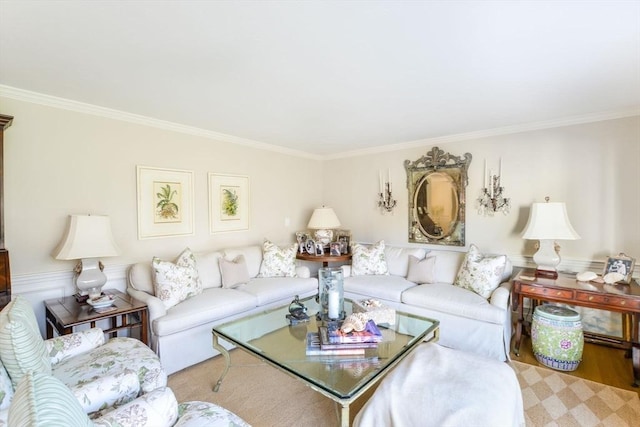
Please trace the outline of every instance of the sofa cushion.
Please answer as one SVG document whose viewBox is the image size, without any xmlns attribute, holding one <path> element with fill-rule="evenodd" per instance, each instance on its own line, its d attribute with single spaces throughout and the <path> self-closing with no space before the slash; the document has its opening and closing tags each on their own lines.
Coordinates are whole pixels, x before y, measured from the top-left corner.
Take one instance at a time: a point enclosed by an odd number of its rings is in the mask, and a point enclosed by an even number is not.
<svg viewBox="0 0 640 427">
<path fill-rule="evenodd" d="M 388 268 L 389 274 L 406 277 L 408 273 L 409 263 L 409 256 L 413 256 L 419 259 L 424 259 L 426 252 L 423 248 L 408 248 L 391 246 L 385 245 L 385 258 Z"/>
<path fill-rule="evenodd" d="M 250 246 L 228 249 L 224 250 L 225 259 L 234 259 L 239 255 L 243 255 L 247 264 L 247 268 L 250 278 L 254 278 L 259 274 L 262 261 L 262 254 L 263 250 L 261 245 Z"/>
<path fill-rule="evenodd" d="M 388 275 L 389 272 L 385 256 L 385 245 L 382 240 L 369 247 L 355 243 L 352 248 L 352 264 L 351 273 L 353 276 L 364 275 Z"/>
<path fill-rule="evenodd" d="M 29 372 L 21 380 L 16 390 L 13 402 L 9 409 L 8 420 L 9 425 L 16 426 L 30 426 L 39 427 L 58 426 L 62 427 L 69 426 L 93 426 L 93 424 L 85 413 L 78 401 L 64 384 L 57 379 L 44 373 L 34 372 Z"/>
<path fill-rule="evenodd" d="M 175 262 L 164 261 L 154 256 L 152 261 L 155 296 L 159 298 L 164 304 L 167 309 L 186 299 L 202 292 L 202 284 L 200 280 L 195 257 L 189 248 L 186 248 L 178 257 Z"/>
<path fill-rule="evenodd" d="M 176 333 L 231 316 L 255 308 L 257 304 L 255 296 L 235 289 L 217 288 L 204 289 L 202 294 L 184 301 L 168 310 L 166 315 L 153 321 L 151 326 L 154 334 L 158 336 L 164 336 Z"/>
<path fill-rule="evenodd" d="M 133 289 L 144 292 L 150 295 L 155 295 L 153 280 L 153 268 L 151 263 L 147 262 L 140 262 L 142 263 L 137 263 L 131 266 L 128 272 L 128 285 L 132 287 Z"/>
<path fill-rule="evenodd" d="M 281 248 L 274 244 L 268 240 L 265 240 L 263 244 L 263 257 L 259 273 L 257 277 L 265 278 L 274 277 L 295 277 L 296 273 L 296 264 L 297 242 L 285 248 Z"/>
<path fill-rule="evenodd" d="M 209 288 L 222 287 L 222 281 L 219 263 L 219 259 L 223 256 L 223 252 L 213 252 L 194 254 L 198 268 L 199 275 L 203 289 Z"/>
<path fill-rule="evenodd" d="M 500 325 L 504 323 L 505 315 L 505 310 L 490 304 L 485 298 L 473 292 L 450 284 L 437 283 L 421 286 L 415 286 L 403 292 L 401 302 L 409 305 L 421 307 L 458 316 Z"/>
<path fill-rule="evenodd" d="M 14 389 L 24 374 L 30 371 L 42 372 L 51 374 L 51 364 L 44 341 L 34 320 L 35 315 L 29 302 L 21 296 L 17 296 L 2 311 L 0 315 L 0 358 L 11 380 Z"/>
<path fill-rule="evenodd" d="M 419 259 L 412 255 L 409 255 L 409 266 L 407 276 L 407 280 L 418 284 L 433 283 L 435 282 L 435 276 L 436 256 L 429 256 L 423 259 Z"/>
<path fill-rule="evenodd" d="M 252 279 L 246 284 L 238 288 L 242 291 L 253 295 L 257 301 L 257 305 L 264 305 L 284 299 L 290 298 L 294 295 L 302 295 L 318 289 L 318 281 L 314 278 L 258 278 Z"/>
<path fill-rule="evenodd" d="M 244 420 L 232 412 L 213 403 L 200 401 L 192 401 L 179 404 L 179 419 L 173 427 L 251 427 Z"/>
<path fill-rule="evenodd" d="M 446 283 L 450 284 L 454 283 L 455 279 L 465 257 L 465 253 L 463 252 L 445 250 L 429 251 L 429 256 L 435 256 L 436 260 L 435 283 Z"/>
<path fill-rule="evenodd" d="M 223 257 L 219 258 L 219 266 L 221 274 L 223 288 L 234 288 L 242 284 L 247 283 L 250 279 L 244 255 L 240 254 L 233 259 L 228 259 Z"/>
<path fill-rule="evenodd" d="M 491 296 L 492 292 L 499 286 L 506 266 L 506 256 L 503 255 L 493 256 L 482 255 L 475 245 L 471 245 L 455 280 L 454 284 L 459 287 L 470 290 L 487 299 Z"/>
<path fill-rule="evenodd" d="M 401 302 L 402 294 L 408 289 L 417 285 L 407 280 L 403 277 L 391 275 L 365 275 L 363 276 L 352 276 L 344 279 L 344 288 L 345 292 L 353 293 L 376 299 L 381 299 L 396 302 Z"/>
</svg>

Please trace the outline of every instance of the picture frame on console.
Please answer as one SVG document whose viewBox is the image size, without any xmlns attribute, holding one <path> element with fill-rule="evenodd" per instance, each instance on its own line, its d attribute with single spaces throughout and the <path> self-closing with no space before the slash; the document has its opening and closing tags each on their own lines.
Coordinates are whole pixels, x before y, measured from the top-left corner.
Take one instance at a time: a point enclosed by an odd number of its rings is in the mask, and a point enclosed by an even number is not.
<svg viewBox="0 0 640 427">
<path fill-rule="evenodd" d="M 623 253 L 619 253 L 618 255 L 614 256 L 608 257 L 604 267 L 603 276 L 609 273 L 619 273 L 624 276 L 624 279 L 620 281 L 627 284 L 631 282 L 633 272 L 635 264 L 635 258 L 630 257 Z"/>
<path fill-rule="evenodd" d="M 341 242 L 337 241 L 335 242 L 331 242 L 330 245 L 330 255 L 333 256 L 339 256 L 342 254 L 341 247 L 342 246 Z"/>
<path fill-rule="evenodd" d="M 138 240 L 146 239 L 190 235 L 194 235 L 194 185 L 193 172 L 187 170 L 167 169 L 137 165 L 136 169 L 137 173 L 137 203 L 138 225 Z"/>
<path fill-rule="evenodd" d="M 351 230 L 334 230 L 334 240 L 340 243 L 340 248 L 341 254 L 346 254 L 350 252 L 351 234 Z"/>
<path fill-rule="evenodd" d="M 249 207 L 250 196 L 249 176 L 219 174 L 215 173 L 208 173 L 209 191 L 209 204 L 210 234 L 222 232 L 249 230 L 250 205 Z"/>
</svg>

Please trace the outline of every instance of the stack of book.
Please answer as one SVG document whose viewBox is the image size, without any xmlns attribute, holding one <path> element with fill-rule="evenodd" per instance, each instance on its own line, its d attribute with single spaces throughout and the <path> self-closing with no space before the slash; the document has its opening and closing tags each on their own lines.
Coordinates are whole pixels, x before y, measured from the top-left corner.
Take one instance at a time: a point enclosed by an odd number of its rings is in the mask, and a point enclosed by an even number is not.
<svg viewBox="0 0 640 427">
<path fill-rule="evenodd" d="M 318 332 L 307 332 L 306 354 L 311 356 L 342 355 L 365 355 L 365 350 L 375 348 L 382 339 L 382 334 L 376 325 L 373 321 L 369 321 L 363 331 L 354 331 L 347 333 L 342 332 L 338 325 L 319 326 Z"/>
</svg>

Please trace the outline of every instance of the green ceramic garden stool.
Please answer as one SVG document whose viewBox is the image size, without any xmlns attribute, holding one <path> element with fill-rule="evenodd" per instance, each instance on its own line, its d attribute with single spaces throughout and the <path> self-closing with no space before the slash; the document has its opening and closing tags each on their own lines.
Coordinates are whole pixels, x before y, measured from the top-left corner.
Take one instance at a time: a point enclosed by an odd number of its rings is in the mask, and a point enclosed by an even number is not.
<svg viewBox="0 0 640 427">
<path fill-rule="evenodd" d="M 534 355 L 540 363 L 550 368 L 562 371 L 572 371 L 576 369 L 582 359 L 584 340 L 580 314 L 566 307 L 545 304 L 537 306 L 534 312 L 532 326 L 532 342 Z"/>
</svg>

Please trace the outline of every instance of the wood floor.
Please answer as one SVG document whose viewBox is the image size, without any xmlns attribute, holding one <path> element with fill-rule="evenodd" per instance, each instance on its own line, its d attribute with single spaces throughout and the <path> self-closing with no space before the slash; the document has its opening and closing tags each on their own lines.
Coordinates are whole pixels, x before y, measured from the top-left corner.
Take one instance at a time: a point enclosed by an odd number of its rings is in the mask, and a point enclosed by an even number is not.
<svg viewBox="0 0 640 427">
<path fill-rule="evenodd" d="M 625 357 L 625 351 L 607 346 L 589 343 L 585 343 L 583 354 L 583 359 L 578 368 L 574 371 L 564 373 L 593 381 L 636 392 L 640 394 L 640 388 L 632 387 L 633 379 L 633 372 L 631 359 Z M 522 343 L 519 358 L 511 351 L 511 359 L 525 363 L 542 366 L 533 355 L 530 337 L 525 336 Z"/>
</svg>

